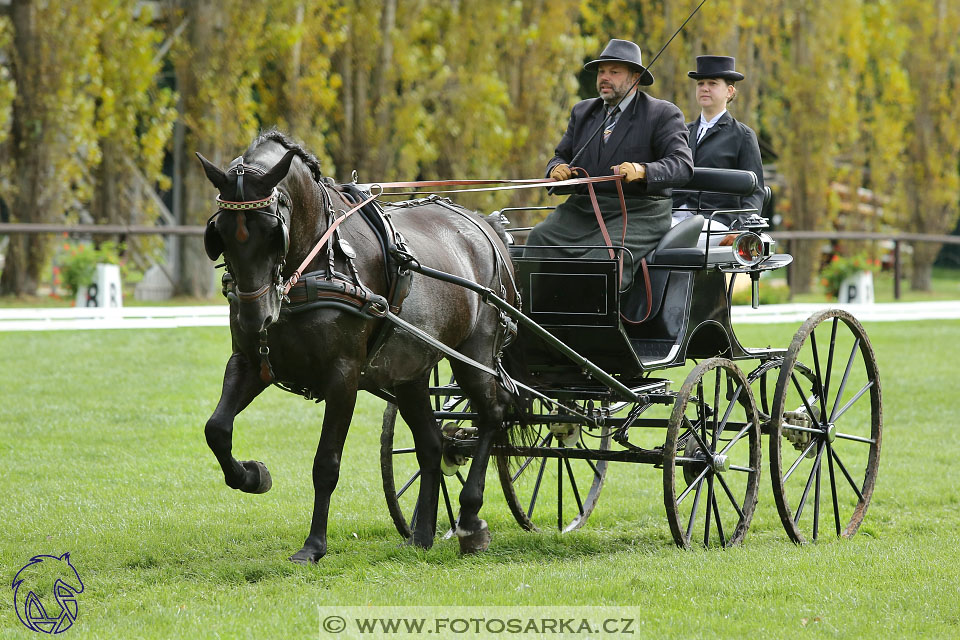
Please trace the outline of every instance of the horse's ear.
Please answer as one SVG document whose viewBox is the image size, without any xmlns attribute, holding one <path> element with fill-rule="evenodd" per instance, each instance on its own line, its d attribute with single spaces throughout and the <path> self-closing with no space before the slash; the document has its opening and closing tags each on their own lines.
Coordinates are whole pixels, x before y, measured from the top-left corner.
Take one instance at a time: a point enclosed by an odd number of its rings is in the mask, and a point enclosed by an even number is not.
<svg viewBox="0 0 960 640">
<path fill-rule="evenodd" d="M 277 164 L 266 173 L 262 180 L 265 187 L 271 189 L 277 186 L 282 179 L 287 175 L 293 158 L 296 154 L 295 149 L 290 149 Z"/>
<path fill-rule="evenodd" d="M 199 152 L 195 152 L 204 169 L 206 175 L 213 185 L 222 192 L 228 185 L 228 180 L 226 174 L 218 167 L 206 159 Z"/>
</svg>

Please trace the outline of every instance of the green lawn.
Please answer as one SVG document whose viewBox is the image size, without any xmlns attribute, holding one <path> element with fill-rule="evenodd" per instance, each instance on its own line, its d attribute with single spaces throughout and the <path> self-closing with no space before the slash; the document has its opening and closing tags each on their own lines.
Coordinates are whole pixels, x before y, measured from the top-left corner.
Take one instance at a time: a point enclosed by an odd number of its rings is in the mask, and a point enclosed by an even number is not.
<svg viewBox="0 0 960 640">
<path fill-rule="evenodd" d="M 459 557 L 453 540 L 441 540 L 428 552 L 403 547 L 387 513 L 380 485 L 378 440 L 383 402 L 363 396 L 344 453 L 342 476 L 332 505 L 328 555 L 315 567 L 294 566 L 285 559 L 304 542 L 314 495 L 309 474 L 323 407 L 272 388 L 237 419 L 234 447 L 237 457 L 262 459 L 273 473 L 274 489 L 263 496 L 229 490 L 203 438 L 203 425 L 217 401 L 230 341 L 226 328 L 202 328 L 156 331 L 0 333 L 0 474 L 5 531 L 0 540 L 0 563 L 6 585 L 32 555 L 69 552 L 84 583 L 77 624 L 62 637 L 125 638 L 318 638 L 318 606 L 379 605 L 441 605 L 453 616 L 463 606 L 559 606 L 572 616 L 586 606 L 612 607 L 637 620 L 637 637 L 715 638 L 858 637 L 957 637 L 960 633 L 960 553 L 957 542 L 960 513 L 955 462 L 960 454 L 960 435 L 954 423 L 960 343 L 960 321 L 868 324 L 883 376 L 885 434 L 879 480 L 865 523 L 856 538 L 796 547 L 784 535 L 764 470 L 758 510 L 743 547 L 722 551 L 681 551 L 674 546 L 664 515 L 659 471 L 648 467 L 612 466 L 597 508 L 584 529 L 566 535 L 525 533 L 515 525 L 493 474 L 488 478 L 484 515 L 494 535 L 490 551 L 480 556 Z M 797 325 L 748 326 L 739 328 L 742 343 L 786 347 Z M 0 607 L 0 637 L 36 638 L 18 622 L 9 590 Z"/>
</svg>

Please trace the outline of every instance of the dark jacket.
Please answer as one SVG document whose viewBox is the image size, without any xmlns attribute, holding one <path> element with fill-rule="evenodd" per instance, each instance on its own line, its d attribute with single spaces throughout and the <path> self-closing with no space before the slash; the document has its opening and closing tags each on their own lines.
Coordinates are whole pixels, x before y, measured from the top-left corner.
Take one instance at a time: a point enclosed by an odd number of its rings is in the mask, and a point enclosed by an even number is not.
<svg viewBox="0 0 960 640">
<path fill-rule="evenodd" d="M 682 186 L 692 177 L 693 163 L 682 113 L 673 103 L 651 97 L 638 90 L 633 100 L 621 116 L 608 140 L 601 145 L 602 133 L 598 133 L 581 155 L 576 164 L 592 176 L 613 175 L 612 167 L 624 162 L 636 162 L 646 164 L 646 180 L 624 184 L 625 196 L 655 195 L 670 196 L 671 188 Z M 556 149 L 556 156 L 547 164 L 546 177 L 560 163 L 569 163 L 603 121 L 605 115 L 603 99 L 597 98 L 579 102 L 573 107 L 567 129 Z M 597 183 L 597 193 L 616 194 L 616 187 L 611 183 Z M 586 193 L 586 188 L 582 186 L 578 192 Z"/>
<path fill-rule="evenodd" d="M 689 133 L 689 145 L 694 157 L 694 166 L 701 167 L 736 169 L 754 171 L 758 180 L 758 189 L 752 195 L 743 197 L 713 194 L 704 194 L 700 203 L 700 208 L 705 210 L 754 208 L 759 212 L 762 206 L 763 194 L 763 176 L 759 146 L 755 132 L 749 127 L 739 122 L 726 112 L 713 127 L 707 130 L 699 144 L 696 139 L 700 118 L 686 125 Z M 697 208 L 697 194 L 677 193 L 674 197 L 674 205 L 678 207 L 686 202 L 691 208 Z M 721 221 L 730 224 L 731 219 Z"/>
</svg>

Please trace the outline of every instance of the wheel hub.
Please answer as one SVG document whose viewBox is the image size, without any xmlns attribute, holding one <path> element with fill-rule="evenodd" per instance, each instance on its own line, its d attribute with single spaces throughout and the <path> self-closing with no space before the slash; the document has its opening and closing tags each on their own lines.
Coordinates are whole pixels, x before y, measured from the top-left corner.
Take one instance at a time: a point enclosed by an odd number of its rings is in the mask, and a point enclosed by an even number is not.
<svg viewBox="0 0 960 640">
<path fill-rule="evenodd" d="M 832 423 L 828 423 L 826 426 L 826 438 L 829 443 L 833 443 L 836 438 L 836 425 Z"/>
<path fill-rule="evenodd" d="M 550 431 L 558 441 L 566 447 L 573 447 L 579 442 L 580 436 L 580 426 L 572 423 L 550 423 L 548 427 Z"/>
</svg>

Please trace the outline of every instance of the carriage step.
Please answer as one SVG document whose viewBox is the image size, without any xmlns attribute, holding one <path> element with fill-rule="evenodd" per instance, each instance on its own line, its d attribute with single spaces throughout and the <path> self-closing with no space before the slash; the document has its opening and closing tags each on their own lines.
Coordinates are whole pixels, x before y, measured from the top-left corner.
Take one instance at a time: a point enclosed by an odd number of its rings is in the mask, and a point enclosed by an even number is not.
<svg viewBox="0 0 960 640">
<path fill-rule="evenodd" d="M 630 342 L 634 351 L 641 360 L 641 362 L 648 361 L 660 360 L 668 356 L 674 345 L 674 340 L 642 339 L 631 339 Z"/>
</svg>

